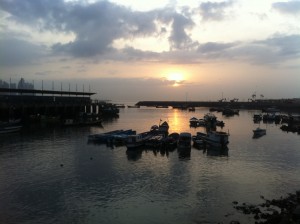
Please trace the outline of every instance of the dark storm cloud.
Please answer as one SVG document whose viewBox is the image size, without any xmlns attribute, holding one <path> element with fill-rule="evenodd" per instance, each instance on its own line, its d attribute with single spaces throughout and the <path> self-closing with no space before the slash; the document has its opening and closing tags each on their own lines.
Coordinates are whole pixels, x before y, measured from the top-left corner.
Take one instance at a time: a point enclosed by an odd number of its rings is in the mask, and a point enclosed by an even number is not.
<svg viewBox="0 0 300 224">
<path fill-rule="evenodd" d="M 226 13 L 226 9 L 232 6 L 233 5 L 233 1 L 214 2 L 211 2 L 207 1 L 209 2 L 204 2 L 200 4 L 199 9 L 200 14 L 201 14 L 203 22 L 204 21 L 217 21 L 222 20 L 227 16 Z"/>
<path fill-rule="evenodd" d="M 290 1 L 286 2 L 277 2 L 272 4 L 272 7 L 281 13 L 286 14 L 290 14 L 294 15 L 298 14 L 299 16 L 300 10 L 300 1 Z"/>
<path fill-rule="evenodd" d="M 39 59 L 43 56 L 45 56 L 41 53 L 46 51 L 46 47 L 37 45 L 27 42 L 28 41 L 3 36 L 5 37 L 0 37 L 0 65 L 3 66 L 17 66 L 21 65 L 37 63 Z"/>
</svg>

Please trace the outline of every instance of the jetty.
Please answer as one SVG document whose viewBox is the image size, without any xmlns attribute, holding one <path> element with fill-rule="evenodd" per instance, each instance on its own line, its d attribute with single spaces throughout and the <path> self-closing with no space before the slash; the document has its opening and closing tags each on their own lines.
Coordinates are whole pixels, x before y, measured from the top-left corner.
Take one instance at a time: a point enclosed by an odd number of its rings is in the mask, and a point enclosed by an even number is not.
<svg viewBox="0 0 300 224">
<path fill-rule="evenodd" d="M 211 101 L 154 101 L 140 101 L 135 104 L 139 106 L 156 107 L 171 107 L 181 109 L 187 109 L 193 107 L 206 107 L 221 108 L 244 109 L 250 109 L 265 110 L 269 108 L 276 108 L 281 111 L 296 112 L 300 112 L 300 98 L 295 98 L 291 99 L 269 99 L 250 101 Z"/>
</svg>

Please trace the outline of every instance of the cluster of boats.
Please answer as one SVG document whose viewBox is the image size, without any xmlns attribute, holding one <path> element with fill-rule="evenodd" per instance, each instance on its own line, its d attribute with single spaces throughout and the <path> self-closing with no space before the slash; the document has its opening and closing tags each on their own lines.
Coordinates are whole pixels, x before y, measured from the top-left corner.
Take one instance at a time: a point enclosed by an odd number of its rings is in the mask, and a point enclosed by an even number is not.
<svg viewBox="0 0 300 224">
<path fill-rule="evenodd" d="M 239 115 L 239 111 L 238 109 L 234 109 L 227 107 L 225 108 L 210 108 L 209 111 L 212 112 L 222 112 L 222 115 L 229 116 Z"/>
<path fill-rule="evenodd" d="M 296 132 L 300 133 L 300 115 L 291 115 L 281 114 L 277 112 L 273 113 L 253 114 L 253 122 L 255 123 L 259 123 L 263 120 L 263 123 L 268 123 L 283 124 L 280 128 L 281 130 L 289 132 Z M 254 135 L 252 136 L 255 138 L 260 137 L 266 134 L 266 129 L 257 128 L 256 130 L 253 130 Z"/>
<path fill-rule="evenodd" d="M 212 113 L 206 113 L 203 118 L 199 119 L 195 117 L 192 117 L 189 121 L 191 127 L 197 127 L 201 126 L 206 127 L 213 127 L 217 126 L 224 127 L 225 123 L 222 121 L 217 120 L 217 117 Z"/>
<path fill-rule="evenodd" d="M 190 150 L 192 146 L 192 142 L 195 147 L 200 148 L 209 145 L 222 148 L 227 146 L 228 144 L 229 133 L 218 131 L 209 131 L 206 133 L 197 132 L 197 136 L 192 136 L 191 133 L 186 132 L 178 133 L 172 133 L 168 135 L 169 126 L 167 122 L 164 122 L 158 126 L 154 124 L 149 131 L 140 133 L 136 133 L 136 131 L 130 129 L 128 130 L 117 130 L 109 132 L 98 134 L 92 134 L 87 137 L 90 142 L 105 143 L 119 145 L 125 145 L 127 148 L 127 150 L 134 150 L 142 147 L 159 149 L 163 148 L 167 149 Z"/>
</svg>

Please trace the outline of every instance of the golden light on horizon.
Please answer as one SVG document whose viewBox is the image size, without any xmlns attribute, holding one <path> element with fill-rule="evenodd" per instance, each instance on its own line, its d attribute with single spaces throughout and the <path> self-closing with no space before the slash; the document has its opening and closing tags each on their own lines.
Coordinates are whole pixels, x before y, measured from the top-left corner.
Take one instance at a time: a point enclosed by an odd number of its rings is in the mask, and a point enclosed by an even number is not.
<svg viewBox="0 0 300 224">
<path fill-rule="evenodd" d="M 180 82 L 184 81 L 185 79 L 184 75 L 182 74 L 184 73 L 178 72 L 170 72 L 169 74 L 168 72 L 167 78 L 168 80 L 173 81 L 174 81 L 173 87 L 177 87 L 180 86 Z"/>
</svg>

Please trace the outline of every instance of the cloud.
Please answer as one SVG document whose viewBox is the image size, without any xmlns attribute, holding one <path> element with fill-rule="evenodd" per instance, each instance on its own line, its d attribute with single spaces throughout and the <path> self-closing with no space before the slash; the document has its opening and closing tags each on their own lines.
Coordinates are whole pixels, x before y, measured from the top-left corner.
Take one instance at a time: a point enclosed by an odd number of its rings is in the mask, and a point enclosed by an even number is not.
<svg viewBox="0 0 300 224">
<path fill-rule="evenodd" d="M 300 35 L 290 35 L 286 36 L 284 35 L 280 36 L 276 35 L 276 36 L 271 37 L 264 40 L 255 41 L 246 43 L 240 43 L 233 48 L 228 48 L 224 53 L 224 58 L 231 58 L 231 60 L 243 61 L 248 63 L 257 64 L 263 65 L 276 66 L 293 59 L 299 59 L 300 55 Z"/>
<path fill-rule="evenodd" d="M 199 9 L 199 11 L 202 17 L 202 21 L 218 21 L 222 20 L 227 17 L 226 13 L 226 9 L 232 6 L 233 5 L 233 1 L 214 2 L 211 2 L 207 1 L 209 2 L 204 2 L 200 4 Z"/>
<path fill-rule="evenodd" d="M 15 66 L 26 65 L 36 63 L 44 56 L 44 52 L 47 50 L 45 46 L 33 44 L 27 41 L 20 39 L 19 39 L 12 37 L 7 37 L 2 35 L 0 39 L 0 65 L 3 66 Z"/>
<path fill-rule="evenodd" d="M 65 2 L 61 0 L 53 0 L 35 1 L 25 0 L 21 1 L 11 0 L 12 1 L 4 0 L 1 9 L 10 14 L 9 19 L 20 24 L 36 28 L 41 32 L 45 31 L 60 32 L 67 34 L 73 34 L 75 38 L 66 43 L 58 42 L 52 46 L 52 50 L 56 53 L 71 55 L 75 57 L 87 58 L 98 56 L 104 58 L 108 54 L 115 50 L 112 46 L 114 41 L 120 39 L 132 40 L 136 37 L 150 37 L 165 33 L 167 26 L 171 25 L 169 40 L 170 44 L 173 49 L 180 49 L 189 47 L 194 43 L 186 31 L 194 26 L 194 24 L 191 18 L 176 12 L 175 9 L 169 8 L 154 10 L 146 12 L 132 11 L 131 9 L 106 1 L 101 1 L 89 4 L 85 4 L 78 2 Z M 157 23 L 162 25 L 158 27 Z"/>
<path fill-rule="evenodd" d="M 272 7 L 279 12 L 284 14 L 299 15 L 300 11 L 300 1 L 289 1 L 287 2 L 276 2 L 272 4 Z"/>
</svg>

